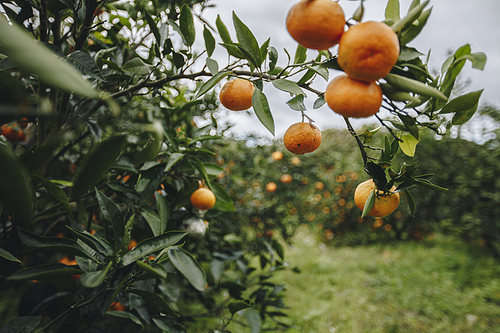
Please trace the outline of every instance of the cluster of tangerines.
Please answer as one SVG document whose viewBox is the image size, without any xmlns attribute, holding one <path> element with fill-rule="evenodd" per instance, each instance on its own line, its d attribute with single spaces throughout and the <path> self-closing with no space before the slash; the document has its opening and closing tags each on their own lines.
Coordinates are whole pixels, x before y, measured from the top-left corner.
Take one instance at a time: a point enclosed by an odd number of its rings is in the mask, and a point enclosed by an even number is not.
<svg viewBox="0 0 500 333">
<path fill-rule="evenodd" d="M 308 49 L 327 50 L 338 44 L 338 63 L 345 73 L 337 76 L 329 83 L 324 94 L 325 101 L 333 111 L 345 117 L 362 118 L 375 115 L 382 105 L 383 93 L 377 81 L 387 76 L 397 61 L 400 51 L 399 41 L 395 32 L 383 22 L 369 21 L 350 26 L 346 29 L 347 24 L 343 10 L 336 0 L 302 0 L 291 7 L 287 15 L 286 26 L 289 33 L 298 43 Z M 321 131 L 311 123 L 300 122 L 290 126 L 284 134 L 283 141 L 286 148 L 291 152 L 299 155 L 317 150 L 321 142 Z M 255 88 L 250 81 L 238 78 L 229 81 L 222 87 L 219 97 L 221 102 L 227 109 L 235 111 L 246 110 L 252 106 L 252 98 Z M 368 214 L 372 216 L 382 217 L 391 213 L 399 206 L 399 193 L 384 193 L 379 190 L 373 209 Z M 371 179 L 359 185 L 355 193 L 355 203 L 362 210 L 369 194 L 374 191 L 375 185 Z M 271 183 L 270 188 L 275 188 Z"/>
</svg>

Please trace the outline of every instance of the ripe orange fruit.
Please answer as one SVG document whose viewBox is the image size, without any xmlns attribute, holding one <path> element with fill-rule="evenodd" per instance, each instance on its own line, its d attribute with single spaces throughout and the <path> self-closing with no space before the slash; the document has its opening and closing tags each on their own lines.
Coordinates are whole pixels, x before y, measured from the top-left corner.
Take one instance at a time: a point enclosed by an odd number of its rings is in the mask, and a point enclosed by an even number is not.
<svg viewBox="0 0 500 333">
<path fill-rule="evenodd" d="M 219 97 L 222 104 L 228 109 L 234 111 L 240 111 L 248 109 L 252 106 L 252 98 L 255 88 L 253 84 L 249 81 L 242 79 L 236 78 L 225 83 L 220 92 Z"/>
<path fill-rule="evenodd" d="M 26 139 L 26 136 L 24 132 L 21 128 L 18 123 L 14 122 L 15 123 L 10 123 L 2 125 L 0 128 L 0 134 L 4 136 L 8 141 L 13 142 L 17 142 L 22 141 L 23 143 Z"/>
<path fill-rule="evenodd" d="M 275 192 L 277 188 L 277 184 L 273 182 L 269 182 L 271 183 L 266 184 L 266 191 L 271 192 L 269 193 Z"/>
<path fill-rule="evenodd" d="M 280 177 L 280 181 L 283 183 L 289 183 L 293 181 L 293 177 L 289 174 L 284 174 Z"/>
<path fill-rule="evenodd" d="M 320 50 L 326 50 L 339 43 L 340 38 L 344 32 L 344 27 L 346 22 L 343 10 L 336 1 L 326 0 L 302 0 L 291 7 L 286 18 L 286 23 L 287 29 L 293 39 L 306 48 Z"/>
<path fill-rule="evenodd" d="M 375 82 L 367 82 L 355 80 L 345 74 L 341 74 L 333 79 L 327 86 L 325 94 L 325 100 L 330 108 L 335 112 L 346 117 L 360 118 L 372 116 L 378 112 L 381 105 L 383 97 L 381 87 Z"/>
<path fill-rule="evenodd" d="M 312 152 L 320 146 L 321 142 L 321 133 L 319 129 L 314 125 L 309 123 L 300 122 L 292 125 L 287 129 L 284 135 L 283 139 L 285 147 L 291 152 L 298 155 L 303 155 L 301 154 Z"/>
<path fill-rule="evenodd" d="M 136 247 L 138 243 L 137 242 L 135 239 L 131 239 L 129 243 L 127 245 L 127 251 L 129 251 Z"/>
<path fill-rule="evenodd" d="M 202 210 L 208 210 L 212 208 L 215 204 L 216 200 L 216 198 L 214 194 L 210 189 L 202 187 L 199 188 L 193 192 L 190 198 L 192 204 L 195 209 Z M 202 186 L 204 185 L 199 185 Z"/>
<path fill-rule="evenodd" d="M 382 218 L 390 214 L 396 210 L 399 205 L 400 199 L 400 193 L 385 194 L 384 195 L 382 191 L 378 190 L 378 194 L 376 198 L 375 203 L 373 207 L 368 214 L 369 215 L 374 217 L 378 217 Z M 354 195 L 354 200 L 357 207 L 362 211 L 367 199 L 370 194 L 375 188 L 375 184 L 372 179 L 366 181 L 359 184 L 356 189 Z M 391 191 L 395 190 L 394 185 Z"/>
<path fill-rule="evenodd" d="M 384 23 L 380 22 L 368 21 L 352 26 L 343 34 L 339 44 L 338 57 L 338 63 L 343 70 L 351 77 L 359 80 L 368 81 L 375 81 L 386 76 L 396 63 L 399 56 L 400 49 L 398 37 L 394 31 Z"/>
<path fill-rule="evenodd" d="M 282 152 L 280 151 L 276 151 L 271 154 L 271 158 L 275 161 L 279 161 L 283 159 L 284 156 Z"/>
<path fill-rule="evenodd" d="M 301 159 L 296 156 L 293 156 L 291 159 L 291 163 L 294 165 L 299 165 L 301 161 L 299 160 Z"/>
</svg>

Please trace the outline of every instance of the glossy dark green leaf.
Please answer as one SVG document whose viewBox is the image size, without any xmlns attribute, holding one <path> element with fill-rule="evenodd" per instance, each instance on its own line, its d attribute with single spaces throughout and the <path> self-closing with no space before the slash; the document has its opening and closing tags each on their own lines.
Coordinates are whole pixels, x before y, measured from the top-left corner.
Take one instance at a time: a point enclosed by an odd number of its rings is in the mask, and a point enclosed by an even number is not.
<svg viewBox="0 0 500 333">
<path fill-rule="evenodd" d="M 87 75 L 92 78 L 99 81 L 103 82 L 105 81 L 102 73 L 100 69 L 95 62 L 91 56 L 87 52 L 77 50 L 77 51 L 70 53 L 65 59 L 84 75 Z"/>
<path fill-rule="evenodd" d="M 241 46 L 245 51 L 249 53 L 252 58 L 254 59 L 256 64 L 261 64 L 261 57 L 260 48 L 258 43 L 255 37 L 251 31 L 238 17 L 234 11 L 233 12 L 232 17 L 234 26 L 237 36 L 238 41 Z"/>
<path fill-rule="evenodd" d="M 105 221 L 104 228 L 105 226 L 106 237 L 112 248 L 114 249 L 115 253 L 119 251 L 124 237 L 125 226 L 124 217 L 119 206 L 101 192 L 96 189 L 95 191 L 97 200 Z"/>
<path fill-rule="evenodd" d="M 126 266 L 132 263 L 149 255 L 162 250 L 170 246 L 173 246 L 185 236 L 187 235 L 187 232 L 175 231 L 171 231 L 152 238 L 147 239 L 141 242 L 133 249 L 125 254 L 122 258 L 121 266 Z"/>
<path fill-rule="evenodd" d="M 11 254 L 11 253 L 4 249 L 0 248 L 0 257 L 1 257 L 7 260 L 15 262 L 21 263 L 21 261 Z"/>
<path fill-rule="evenodd" d="M 145 219 L 152 231 L 154 236 L 158 236 L 162 233 L 161 226 L 160 218 L 159 217 L 150 206 L 145 206 L 141 212 L 142 217 Z"/>
<path fill-rule="evenodd" d="M 215 163 L 211 163 L 207 162 L 206 163 L 202 163 L 204 168 L 206 172 L 209 176 L 216 176 L 224 172 L 224 168 L 221 166 Z"/>
<path fill-rule="evenodd" d="M 136 289 L 130 289 L 129 292 L 133 293 L 143 298 L 147 305 L 152 311 L 159 312 L 167 313 L 171 315 L 178 316 L 170 307 L 163 298 L 154 293 L 142 290 Z"/>
<path fill-rule="evenodd" d="M 218 16 L 217 14 L 216 25 L 217 29 L 221 38 L 224 43 L 232 43 L 232 41 L 229 33 L 227 28 L 220 18 L 219 14 Z"/>
<path fill-rule="evenodd" d="M 257 116 L 260 121 L 270 132 L 274 137 L 275 131 L 275 126 L 274 121 L 269 105 L 266 95 L 259 89 L 255 89 L 252 99 L 253 108 Z"/>
<path fill-rule="evenodd" d="M 221 43 L 220 45 L 224 47 L 227 50 L 228 54 L 239 59 L 247 59 L 254 63 L 255 63 L 255 59 L 254 59 L 250 56 L 248 52 L 244 51 L 242 47 L 239 44 L 231 42 L 232 43 Z"/>
<path fill-rule="evenodd" d="M 136 263 L 138 267 L 144 271 L 153 275 L 159 278 L 166 278 L 167 276 L 167 272 L 163 266 L 159 265 L 158 264 L 155 268 L 137 259 Z"/>
<path fill-rule="evenodd" d="M 403 193 L 405 197 L 411 213 L 413 217 L 414 215 L 415 217 L 416 205 L 415 201 L 413 197 L 409 191 L 404 191 Z"/>
<path fill-rule="evenodd" d="M 478 91 L 472 92 L 459 96 L 452 100 L 447 103 L 439 113 L 441 114 L 454 113 L 458 113 L 465 112 L 471 109 L 478 104 L 481 95 L 484 89 Z"/>
<path fill-rule="evenodd" d="M 172 166 L 184 157 L 184 154 L 182 153 L 172 153 L 169 157 L 165 168 L 164 171 L 165 172 L 169 172 L 172 167 Z"/>
<path fill-rule="evenodd" d="M 168 200 L 161 194 L 157 192 L 155 192 L 155 197 L 157 210 L 160 221 L 160 229 L 161 233 L 165 232 L 170 216 L 170 204 Z"/>
<path fill-rule="evenodd" d="M 163 318 L 159 317 L 161 318 L 152 318 L 153 322 L 155 323 L 158 328 L 165 332 L 172 333 L 187 333 L 187 331 L 184 326 L 177 324 L 167 323 L 167 319 Z M 218 332 L 222 333 L 224 332 L 220 331 Z"/>
<path fill-rule="evenodd" d="M 303 63 L 306 61 L 307 57 L 307 49 L 299 44 L 298 43 L 296 50 L 294 58 L 294 64 L 298 64 Z"/>
<path fill-rule="evenodd" d="M 271 46 L 269 48 L 269 67 L 270 71 L 273 71 L 276 66 L 278 59 L 278 52 L 275 47 Z"/>
<path fill-rule="evenodd" d="M 17 272 L 7 278 L 9 280 L 16 280 L 35 279 L 35 280 L 51 278 L 63 276 L 76 275 L 82 274 L 84 272 L 75 266 L 74 267 L 65 265 L 60 263 L 53 263 L 27 268 Z"/>
<path fill-rule="evenodd" d="M 204 83 L 196 94 L 195 99 L 206 93 L 222 80 L 225 77 L 232 73 L 228 71 L 225 72 L 221 72 L 216 75 L 215 75 Z"/>
<path fill-rule="evenodd" d="M 151 72 L 152 66 L 146 64 L 141 58 L 137 57 L 136 57 L 127 62 L 123 65 L 122 70 L 127 73 L 134 75 L 147 75 Z"/>
<path fill-rule="evenodd" d="M 185 38 L 186 46 L 192 46 L 194 42 L 195 38 L 195 29 L 193 17 L 191 10 L 188 4 L 184 4 L 181 8 L 180 17 L 179 16 L 180 28 L 182 33 Z"/>
<path fill-rule="evenodd" d="M 48 49 L 40 43 L 36 43 L 30 35 L 26 31 L 15 24 L 11 26 L 3 14 L 0 18 L 0 52 L 8 56 L 9 58 L 26 72 L 34 74 L 41 80 L 52 86 L 84 96 L 92 98 L 98 98 L 99 94 L 88 81 L 83 78 L 79 72 L 68 63 L 60 59 Z"/>
<path fill-rule="evenodd" d="M 361 218 L 362 218 L 368 215 L 368 214 L 374 206 L 376 199 L 376 190 L 374 189 L 368 196 L 365 203 L 362 213 Z"/>
<path fill-rule="evenodd" d="M 419 131 L 415 118 L 406 115 L 400 114 L 398 114 L 398 116 L 401 120 L 410 134 L 414 136 L 416 138 L 415 139 L 419 140 Z"/>
<path fill-rule="evenodd" d="M 32 175 L 32 177 L 38 180 L 52 196 L 55 200 L 61 204 L 62 204 L 66 211 L 72 219 L 74 219 L 72 211 L 69 205 L 69 199 L 66 194 L 59 186 L 47 179 L 40 176 L 34 175 Z"/>
<path fill-rule="evenodd" d="M 0 139 L 0 203 L 3 203 L 7 209 L 15 215 L 15 221 L 24 227 L 30 227 L 33 221 L 32 198 L 32 191 L 30 190 L 27 172 L 15 154 L 10 144 L 1 138 Z"/>
<path fill-rule="evenodd" d="M 77 243 L 77 242 L 71 239 L 62 237 L 48 237 L 40 236 L 30 232 L 18 227 L 18 235 L 22 242 L 28 246 L 44 250 L 51 251 L 56 251 L 69 254 L 79 255 L 85 257 L 90 257 Z"/>
<path fill-rule="evenodd" d="M 294 82 L 286 79 L 278 79 L 272 81 L 273 86 L 278 89 L 295 95 L 305 95 L 304 91 Z"/>
<path fill-rule="evenodd" d="M 111 268 L 113 263 L 109 262 L 105 269 L 93 272 L 88 272 L 81 275 L 80 280 L 81 284 L 85 287 L 89 288 L 93 288 L 97 287 L 103 283 L 105 278 L 106 278 L 107 273 L 109 272 Z"/>
<path fill-rule="evenodd" d="M 375 184 L 378 189 L 384 189 L 387 183 L 386 176 L 384 169 L 379 165 L 371 161 L 368 161 L 366 165 L 367 168 L 371 177 L 372 177 Z"/>
<path fill-rule="evenodd" d="M 129 312 L 125 311 L 106 311 L 105 314 L 108 315 L 120 318 L 129 319 L 136 324 L 137 324 L 143 327 L 143 325 L 139 318 L 133 314 Z"/>
<path fill-rule="evenodd" d="M 194 258 L 191 254 L 180 248 L 177 247 L 173 247 L 168 250 L 168 254 L 171 262 L 176 269 L 183 274 L 183 275 L 192 286 L 199 291 L 205 291 L 206 281 L 205 273 L 199 264 Z"/>
<path fill-rule="evenodd" d="M 30 333 L 34 331 L 39 324 L 41 320 L 41 316 L 23 316 L 12 319 L 5 324 L 0 331 L 0 333 Z"/>
<path fill-rule="evenodd" d="M 114 163 L 127 144 L 125 136 L 116 136 L 99 143 L 94 149 L 87 154 L 82 164 L 78 169 L 74 179 L 74 185 L 72 191 L 72 198 L 76 199 L 86 194 L 89 190 L 93 189 L 95 185 L 105 177 L 107 171 Z"/>
<path fill-rule="evenodd" d="M 85 230 L 81 231 L 78 230 L 70 227 L 67 227 L 77 238 L 84 242 L 84 243 L 95 251 L 105 256 L 109 254 L 111 254 L 109 250 L 111 250 L 106 248 L 106 243 L 99 240 L 94 236 L 90 233 Z"/>
<path fill-rule="evenodd" d="M 246 312 L 246 318 L 249 324 L 251 333 L 259 333 L 261 328 L 262 323 L 261 320 L 260 316 L 258 312 L 252 309 L 247 309 Z"/>
<path fill-rule="evenodd" d="M 324 96 L 325 95 L 320 95 L 315 101 L 313 105 L 313 109 L 318 109 L 323 106 L 326 102 Z"/>
<path fill-rule="evenodd" d="M 149 27 L 155 38 L 156 42 L 156 44 L 161 44 L 161 37 L 160 32 L 158 28 L 157 24 L 147 9 L 144 9 L 144 16 L 147 22 Z"/>
<path fill-rule="evenodd" d="M 294 97 L 286 102 L 287 105 L 292 109 L 296 111 L 305 111 L 307 108 L 304 103 L 304 95 L 298 95 Z"/>
<path fill-rule="evenodd" d="M 269 38 L 261 45 L 260 50 L 260 61 L 259 66 L 261 66 L 267 57 L 267 56 L 269 49 L 270 38 Z"/>
<path fill-rule="evenodd" d="M 233 302 L 228 304 L 228 308 L 232 316 L 233 316 L 238 312 L 240 311 L 248 308 L 252 306 L 251 305 L 249 302 L 241 301 L 236 301 L 238 302 Z"/>
<path fill-rule="evenodd" d="M 203 34 L 204 38 L 205 46 L 207 53 L 208 57 L 211 57 L 214 51 L 216 44 L 216 42 L 212 34 L 209 29 L 205 26 L 204 27 Z"/>
<path fill-rule="evenodd" d="M 211 185 L 211 189 L 215 195 L 216 197 L 216 201 L 215 205 L 213 209 L 221 211 L 227 211 L 232 212 L 236 211 L 236 209 L 231 198 L 223 188 L 218 184 L 212 181 Z"/>
</svg>

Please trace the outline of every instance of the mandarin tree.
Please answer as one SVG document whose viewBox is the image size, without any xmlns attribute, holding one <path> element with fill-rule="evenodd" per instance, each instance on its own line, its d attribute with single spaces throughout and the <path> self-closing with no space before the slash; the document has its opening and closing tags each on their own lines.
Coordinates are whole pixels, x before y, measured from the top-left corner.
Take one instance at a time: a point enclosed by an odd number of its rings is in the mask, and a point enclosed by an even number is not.
<svg viewBox="0 0 500 333">
<path fill-rule="evenodd" d="M 228 110 L 251 108 L 264 127 L 274 135 L 275 123 L 264 88 L 270 86 L 290 94 L 289 108 L 300 113 L 306 129 L 315 128 L 305 110 L 306 93 L 315 95 L 314 109 L 325 105 L 325 93 L 314 84 L 344 70 L 346 74 L 379 86 L 384 94 L 381 108 L 390 111 L 389 119 L 376 118 L 390 133 L 380 149 L 368 146 L 377 129 L 357 134 L 346 116 L 346 126 L 359 147 L 365 171 L 374 181 L 373 198 L 377 193 L 403 192 L 413 211 L 415 204 L 408 190 L 416 186 L 436 188 L 428 175 L 415 176 L 415 166 L 403 164 L 398 172 L 390 165 L 399 148 L 407 155 L 413 155 L 421 130 L 428 129 L 445 136 L 452 126 L 464 124 L 476 111 L 481 91 L 468 93 L 449 100 L 458 75 L 468 60 L 479 69 L 484 68 L 485 54 L 472 52 L 469 44 L 460 48 L 443 64 L 441 76 L 433 76 L 417 51 L 409 45 L 424 27 L 430 13 L 427 1 L 414 0 L 403 19 L 395 10 L 398 0 L 389 0 L 385 18 L 380 18 L 383 36 L 371 37 L 370 43 L 363 39 L 363 5 L 346 20 L 340 3 L 324 0 L 307 0 L 294 7 L 283 27 L 300 41 L 295 51 L 280 54 L 269 39 L 259 43 L 249 27 L 233 12 L 232 27 L 220 18 L 208 23 L 202 13 L 210 5 L 203 0 L 155 2 L 57 1 L 29 2 L 14 0 L 1 2 L 0 27 L 1 123 L 6 125 L 0 138 L 1 280 L 5 299 L 13 299 L 19 305 L 1 317 L 8 331 L 23 325 L 27 331 L 110 330 L 134 331 L 140 325 L 146 330 L 185 331 L 200 318 L 200 311 L 193 304 L 204 309 L 203 316 L 220 316 L 217 330 L 223 330 L 242 311 L 251 330 L 288 327 L 277 319 L 283 315 L 282 286 L 268 280 L 276 270 L 283 269 L 284 252 L 281 244 L 264 231 L 258 239 L 246 232 L 244 223 L 234 224 L 223 215 L 236 210 L 224 180 L 230 169 L 222 169 L 211 147 L 227 130 L 218 117 L 218 103 L 226 105 L 225 88 L 218 97 L 215 88 L 224 80 L 243 85 L 230 94 Z M 210 210 L 197 210 L 189 200 L 202 180 L 217 199 Z M 400 47 L 385 60 L 367 61 L 378 49 L 376 40 L 396 44 L 394 34 Z M 349 59 L 357 59 L 367 74 L 387 59 L 388 73 L 358 77 L 358 68 L 349 65 Z M 26 138 L 9 136 L 14 123 L 26 129 Z M 227 51 L 227 63 L 214 59 L 215 48 Z M 57 261 L 62 257 L 74 258 L 78 265 L 67 265 Z M 190 232 L 188 220 L 205 226 Z M 306 47 L 320 49 L 308 60 Z M 196 39 L 203 41 L 203 50 L 194 49 Z M 360 42 L 370 47 L 373 52 L 361 52 Z M 131 239 L 137 239 L 137 246 L 127 251 Z M 303 176 L 296 180 L 306 186 L 310 181 Z M 255 258 L 260 258 L 260 270 L 252 266 Z M 303 31 L 296 35 L 303 26 L 321 31 Z M 339 54 L 329 48 L 339 42 Z M 119 302 L 121 311 L 108 311 Z M 317 215 L 310 213 L 306 218 L 313 221 Z M 291 164 L 298 168 L 300 159 Z M 345 49 L 348 59 L 340 54 Z M 256 197 L 255 206 L 262 205 Z"/>
</svg>

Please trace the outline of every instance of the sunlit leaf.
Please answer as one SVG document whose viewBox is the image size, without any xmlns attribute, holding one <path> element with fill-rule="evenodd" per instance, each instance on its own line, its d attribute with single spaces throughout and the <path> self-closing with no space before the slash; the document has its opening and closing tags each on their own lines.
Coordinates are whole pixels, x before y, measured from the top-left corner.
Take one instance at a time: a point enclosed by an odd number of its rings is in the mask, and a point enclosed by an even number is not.
<svg viewBox="0 0 500 333">
<path fill-rule="evenodd" d="M 362 213 L 361 218 L 362 218 L 368 215 L 368 214 L 374 206 L 376 199 L 376 190 L 374 189 L 368 196 L 365 203 Z"/>
<path fill-rule="evenodd" d="M 415 155 L 416 147 L 419 141 L 419 140 L 409 133 L 401 133 L 400 136 L 401 142 L 400 140 L 399 145 L 404 154 L 410 157 L 412 157 Z"/>
<path fill-rule="evenodd" d="M 246 312 L 246 318 L 249 324 L 251 333 L 259 333 L 261 328 L 262 323 L 261 320 L 260 316 L 258 312 L 252 309 L 247 309 Z"/>
<path fill-rule="evenodd" d="M 30 267 L 23 270 L 17 272 L 7 278 L 9 280 L 42 279 L 45 279 L 63 276 L 76 275 L 82 274 L 84 272 L 76 266 L 68 266 L 61 263 L 52 263 L 38 266 Z"/>
</svg>

